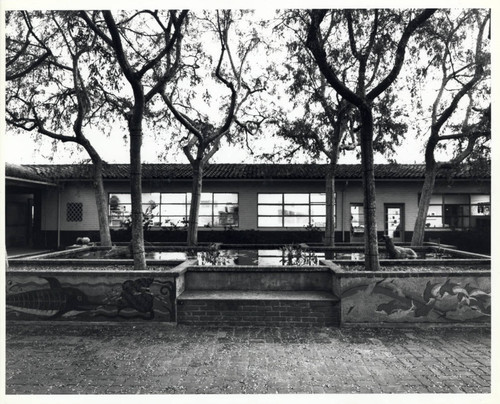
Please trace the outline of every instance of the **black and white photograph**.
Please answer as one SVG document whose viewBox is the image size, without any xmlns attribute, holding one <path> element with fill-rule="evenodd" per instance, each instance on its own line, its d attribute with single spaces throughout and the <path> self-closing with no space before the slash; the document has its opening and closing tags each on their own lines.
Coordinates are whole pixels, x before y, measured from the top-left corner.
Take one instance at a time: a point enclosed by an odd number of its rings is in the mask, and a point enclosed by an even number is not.
<svg viewBox="0 0 500 404">
<path fill-rule="evenodd" d="M 350 402 L 361 400 L 494 403 L 495 385 L 492 381 L 492 264 L 495 260 L 492 185 L 492 52 L 498 9 L 491 1 L 433 2 L 211 2 L 43 2 L 7 0 L 0 2 L 2 54 L 1 190 L 2 300 L 3 399 L 7 403 L 119 401 L 299 402 L 303 400 Z"/>
</svg>

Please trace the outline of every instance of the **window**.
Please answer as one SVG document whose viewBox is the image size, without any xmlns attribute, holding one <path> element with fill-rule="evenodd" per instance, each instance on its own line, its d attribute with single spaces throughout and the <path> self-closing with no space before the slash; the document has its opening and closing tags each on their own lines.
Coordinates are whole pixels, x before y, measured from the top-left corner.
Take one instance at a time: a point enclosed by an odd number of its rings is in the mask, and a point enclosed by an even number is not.
<svg viewBox="0 0 500 404">
<path fill-rule="evenodd" d="M 363 204 L 355 203 L 350 205 L 351 221 L 351 233 L 353 236 L 358 235 L 362 236 L 364 233 L 364 215 Z"/>
<path fill-rule="evenodd" d="M 81 222 L 83 219 L 83 204 L 79 202 L 68 202 L 66 206 L 66 221 L 69 222 Z"/>
<path fill-rule="evenodd" d="M 189 213 L 191 201 L 191 193 L 145 193 L 142 195 L 143 205 L 143 212 L 150 221 L 150 225 L 154 227 L 185 226 L 189 217 Z M 199 219 L 199 226 L 214 227 L 238 226 L 238 193 L 202 193 L 200 202 Z M 130 222 L 131 210 L 131 201 L 130 194 L 122 194 L 114 193 L 109 196 L 110 214 L 110 225 L 113 227 L 120 227 Z"/>
<path fill-rule="evenodd" d="M 310 226 L 325 227 L 326 205 L 326 197 L 324 193 L 267 193 L 265 194 L 258 194 L 258 227 L 301 227 Z"/>
<path fill-rule="evenodd" d="M 490 213 L 490 195 L 484 195 L 478 194 L 474 195 L 462 194 L 434 194 L 431 198 L 426 221 L 426 228 L 440 228 L 463 229 L 478 227 L 484 223 L 484 219 L 489 219 Z"/>
<path fill-rule="evenodd" d="M 114 193 L 109 196 L 110 227 L 120 227 L 131 223 L 131 194 Z M 144 215 L 145 219 L 149 220 L 150 226 L 160 226 L 161 224 L 160 210 L 159 206 L 161 200 L 160 193 L 142 193 L 142 199 L 143 205 L 142 211 Z"/>
</svg>

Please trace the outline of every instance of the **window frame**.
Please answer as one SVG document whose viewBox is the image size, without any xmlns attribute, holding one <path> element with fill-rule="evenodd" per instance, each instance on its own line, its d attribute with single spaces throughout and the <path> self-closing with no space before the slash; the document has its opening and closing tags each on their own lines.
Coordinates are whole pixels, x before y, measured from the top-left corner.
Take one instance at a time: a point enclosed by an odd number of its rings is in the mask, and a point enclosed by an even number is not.
<svg viewBox="0 0 500 404">
<path fill-rule="evenodd" d="M 428 214 L 426 215 L 426 226 L 428 218 L 441 218 L 441 226 L 431 227 L 425 227 L 425 230 L 465 230 L 479 227 L 476 225 L 472 225 L 473 221 L 472 219 L 491 217 L 491 194 L 481 193 L 437 193 L 432 195 L 433 198 L 440 197 L 442 203 L 429 203 L 429 208 L 434 207 L 439 207 L 442 214 L 433 216 Z M 488 207 L 489 213 L 482 215 L 473 215 L 472 207 L 480 205 L 484 203 L 472 203 L 472 196 L 476 195 L 488 196 L 489 202 L 483 204 Z M 467 202 L 461 203 L 447 203 L 446 197 L 450 198 L 454 196 L 467 196 Z M 447 207 L 457 207 L 461 211 L 459 215 L 447 214 L 446 210 Z M 454 218 L 461 224 L 457 226 L 450 225 L 449 221 Z M 421 194 L 418 195 L 418 201 L 421 197 Z"/>
<path fill-rule="evenodd" d="M 200 211 L 202 205 L 206 205 L 210 206 L 211 215 L 198 215 L 198 217 L 210 218 L 209 226 L 204 225 L 200 226 L 200 230 L 207 227 L 211 228 L 220 229 L 230 227 L 235 228 L 239 227 L 239 207 L 240 203 L 239 192 L 230 192 L 219 191 L 215 192 L 203 192 L 203 194 L 210 194 L 210 203 L 202 203 L 200 198 Z M 167 219 L 176 218 L 181 218 L 176 224 L 185 219 L 187 225 L 189 218 L 189 213 L 191 201 L 191 192 L 182 191 L 180 192 L 160 192 L 143 192 L 143 195 L 148 194 L 159 194 L 158 213 L 153 216 L 159 218 L 160 225 L 154 224 L 150 226 L 150 229 L 161 229 L 170 226 L 163 222 Z M 236 224 L 218 225 L 214 225 L 215 219 L 215 205 L 231 205 L 237 208 L 236 220 Z M 111 229 L 118 229 L 122 227 L 123 221 L 118 225 L 112 225 L 112 214 L 110 200 L 113 195 L 126 195 L 130 197 L 130 193 L 117 191 L 119 192 L 108 192 L 108 216 Z M 164 206 L 184 206 L 185 215 L 164 215 L 162 212 Z M 231 194 L 236 196 L 236 202 L 214 203 L 215 196 L 220 194 Z M 163 200 L 167 194 L 182 194 L 184 198 L 184 202 L 168 203 Z M 131 202 L 120 203 L 118 204 L 130 207 L 126 212 L 131 212 Z M 142 202 L 144 212 L 144 207 L 149 204 Z M 130 217 L 130 213 L 125 215 L 125 219 Z"/>
<path fill-rule="evenodd" d="M 322 192 L 257 192 L 257 229 L 264 229 L 280 228 L 289 229 L 302 229 L 306 227 L 313 226 L 324 229 L 326 225 L 326 193 Z M 307 214 L 291 215 L 286 214 L 286 206 L 307 206 Z M 261 205 L 263 207 L 269 206 L 280 207 L 277 209 L 281 209 L 281 214 L 272 215 L 270 214 L 261 214 L 259 213 Z M 307 218 L 307 224 L 299 225 L 296 226 L 286 225 L 286 218 L 292 218 L 294 217 Z M 307 195 L 308 203 L 296 202 L 286 202 L 286 195 Z M 259 200 L 261 195 L 281 195 L 281 202 L 260 202 Z M 260 221 L 266 218 L 280 218 L 281 225 L 262 225 Z M 313 206 L 325 206 L 325 214 L 321 215 L 313 214 L 312 210 Z M 323 194 L 325 199 L 324 203 L 312 202 L 312 194 Z M 335 193 L 334 200 L 334 227 L 336 226 L 337 220 L 337 211 L 336 207 L 337 199 L 337 193 Z M 318 226 L 313 222 L 313 218 L 323 218 L 324 225 Z"/>
<path fill-rule="evenodd" d="M 362 202 L 351 202 L 349 206 L 349 218 L 350 234 L 354 236 L 360 236 L 365 234 L 365 226 L 366 220 L 364 212 L 364 203 Z M 360 213 L 358 213 L 358 217 L 362 217 L 363 218 L 363 222 L 362 226 L 358 226 L 358 228 L 363 230 L 355 230 L 353 224 L 353 213 L 351 208 L 356 207 L 360 208 Z"/>
</svg>

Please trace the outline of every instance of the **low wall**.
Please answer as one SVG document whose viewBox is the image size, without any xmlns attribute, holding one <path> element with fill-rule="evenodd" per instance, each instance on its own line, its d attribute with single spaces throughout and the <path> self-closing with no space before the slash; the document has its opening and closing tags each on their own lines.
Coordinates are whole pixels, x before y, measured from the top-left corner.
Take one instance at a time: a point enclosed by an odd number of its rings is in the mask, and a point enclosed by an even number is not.
<svg viewBox="0 0 500 404">
<path fill-rule="evenodd" d="M 238 290 L 247 291 L 252 290 L 285 291 L 301 290 L 316 291 L 331 291 L 331 272 L 327 267 L 309 266 L 191 266 L 185 275 L 186 289 L 197 290 Z"/>
<path fill-rule="evenodd" d="M 378 272 L 350 272 L 342 270 L 339 266 L 330 262 L 326 262 L 334 274 L 332 287 L 335 294 L 341 298 L 341 325 L 378 325 L 386 323 L 400 323 L 405 325 L 429 323 L 433 324 L 472 323 L 491 323 L 491 276 L 489 271 L 452 271 L 406 272 L 389 270 Z"/>
<path fill-rule="evenodd" d="M 330 300 L 316 301 L 276 300 L 233 300 L 229 301 L 219 300 L 184 300 L 179 308 L 179 323 L 201 325 L 218 325 L 263 326 L 294 326 L 298 327 L 309 326 L 339 326 L 338 309 L 338 302 Z"/>
<path fill-rule="evenodd" d="M 296 289 L 330 291 L 340 299 L 340 320 L 335 319 L 341 326 L 399 324 L 405 325 L 432 324 L 489 324 L 491 316 L 491 273 L 485 270 L 428 270 L 417 272 L 409 267 L 408 271 L 396 271 L 388 267 L 381 272 L 349 271 L 330 261 L 321 261 L 322 266 L 307 269 L 313 276 L 306 282 L 301 281 L 304 269 L 282 268 L 278 276 L 266 273 L 266 268 L 251 267 L 246 270 L 254 276 L 260 273 L 265 281 L 259 282 L 238 274 L 238 268 L 232 278 L 227 276 L 227 268 L 196 268 L 194 260 L 189 260 L 171 268 L 161 265 L 150 265 L 147 271 L 133 271 L 130 264 L 120 264 L 120 260 L 101 268 L 88 263 L 79 266 L 64 264 L 49 264 L 34 260 L 11 260 L 6 275 L 6 320 L 30 320 L 141 321 L 177 322 L 176 301 L 184 290 L 187 282 L 194 282 L 191 286 L 200 288 L 201 284 L 188 276 L 188 269 L 198 276 L 207 276 L 202 282 L 215 281 L 222 289 L 241 290 L 251 290 L 258 286 L 266 290 Z M 227 277 L 226 285 L 220 282 Z"/>
<path fill-rule="evenodd" d="M 24 264 L 17 266 L 12 262 L 6 274 L 6 320 L 49 320 L 66 321 L 70 320 L 101 321 L 143 321 L 176 322 L 176 297 L 184 290 L 184 272 L 191 263 L 187 261 L 171 269 L 151 266 L 145 271 L 133 271 L 129 265 L 114 265 L 112 269 L 91 269 L 87 267 L 73 268 L 56 267 L 41 269 L 23 268 Z"/>
</svg>

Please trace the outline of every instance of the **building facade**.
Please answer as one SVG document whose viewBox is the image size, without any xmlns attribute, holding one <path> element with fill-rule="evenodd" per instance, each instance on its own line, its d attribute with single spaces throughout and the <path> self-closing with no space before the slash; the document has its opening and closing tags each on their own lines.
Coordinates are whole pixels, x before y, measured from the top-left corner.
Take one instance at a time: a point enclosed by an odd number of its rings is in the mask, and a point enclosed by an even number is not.
<svg viewBox="0 0 500 404">
<path fill-rule="evenodd" d="M 241 243 L 259 243 L 322 242 L 325 222 L 325 173 L 329 166 L 317 164 L 211 164 L 205 171 L 199 221 L 199 240 Z M 92 179 L 92 167 L 87 165 L 41 165 L 15 166 L 6 164 L 6 246 L 28 245 L 53 248 L 73 244 L 77 237 L 89 236 L 94 242 L 98 240 L 98 219 Z M 490 172 L 479 175 L 463 168 L 454 172 L 442 172 L 437 179 L 426 223 L 426 240 L 457 245 L 470 245 L 472 239 L 477 245 L 472 249 L 489 253 L 491 205 Z M 143 210 L 147 224 L 146 241 L 186 241 L 185 224 L 188 216 L 191 193 L 191 169 L 189 165 L 177 164 L 143 164 Z M 377 201 L 377 227 L 380 234 L 388 234 L 398 242 L 410 242 L 418 210 L 418 203 L 424 176 L 424 165 L 408 165 L 391 164 L 375 166 Z M 335 185 L 335 242 L 363 242 L 364 233 L 363 198 L 360 165 L 338 165 Z M 104 174 L 106 190 L 108 194 L 109 215 L 113 241 L 126 241 L 129 236 L 130 207 L 129 166 L 124 164 L 106 165 Z"/>
</svg>

